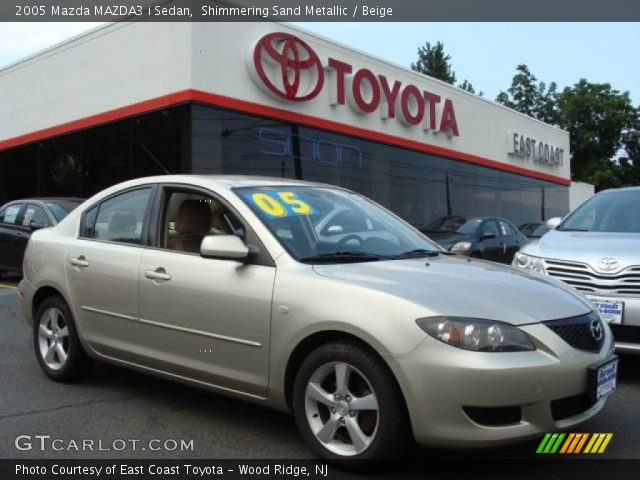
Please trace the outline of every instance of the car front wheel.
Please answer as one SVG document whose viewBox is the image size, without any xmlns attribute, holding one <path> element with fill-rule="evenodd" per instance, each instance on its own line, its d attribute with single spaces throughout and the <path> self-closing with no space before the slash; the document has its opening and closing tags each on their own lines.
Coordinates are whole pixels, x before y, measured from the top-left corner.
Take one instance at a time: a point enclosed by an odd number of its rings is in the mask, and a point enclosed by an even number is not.
<svg viewBox="0 0 640 480">
<path fill-rule="evenodd" d="M 294 413 L 299 429 L 317 455 L 328 460 L 343 459 L 366 459 L 385 458 L 396 455 L 409 437 L 410 429 L 402 394 L 386 364 L 373 352 L 355 343 L 341 342 L 323 345 L 309 355 L 303 362 L 297 374 L 294 386 Z"/>
<path fill-rule="evenodd" d="M 34 326 L 34 346 L 38 362 L 45 373 L 52 379 L 58 381 L 71 381 L 82 377 L 90 370 L 93 364 L 93 360 L 87 356 L 79 340 L 73 317 L 69 308 L 65 301 L 56 295 L 44 300 L 37 311 Z"/>
</svg>

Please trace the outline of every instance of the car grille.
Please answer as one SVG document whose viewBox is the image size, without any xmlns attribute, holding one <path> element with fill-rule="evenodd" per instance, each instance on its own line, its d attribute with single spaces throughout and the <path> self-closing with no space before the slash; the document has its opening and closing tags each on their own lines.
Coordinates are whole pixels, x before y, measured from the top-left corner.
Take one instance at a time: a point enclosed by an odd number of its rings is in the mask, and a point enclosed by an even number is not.
<svg viewBox="0 0 640 480">
<path fill-rule="evenodd" d="M 546 326 L 552 330 L 568 344 L 577 349 L 595 353 L 600 351 L 604 342 L 605 333 L 605 329 L 597 315 L 593 311 L 588 314 L 564 319 L 543 322 Z M 592 331 L 592 324 L 597 321 L 600 327 L 600 337 L 596 338 Z"/>
<path fill-rule="evenodd" d="M 561 260 L 556 260 L 544 259 L 546 273 L 555 277 L 583 292 L 603 294 L 636 295 L 640 296 L 640 266 L 630 266 L 615 274 L 608 274 L 608 275 L 596 273 L 589 265 L 580 263 Z"/>
</svg>

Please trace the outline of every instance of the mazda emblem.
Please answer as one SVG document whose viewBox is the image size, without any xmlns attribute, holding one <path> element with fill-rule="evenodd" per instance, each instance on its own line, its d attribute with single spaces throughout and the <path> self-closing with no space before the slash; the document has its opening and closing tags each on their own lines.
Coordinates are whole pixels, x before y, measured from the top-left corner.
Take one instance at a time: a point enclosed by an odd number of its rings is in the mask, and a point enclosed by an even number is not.
<svg viewBox="0 0 640 480">
<path fill-rule="evenodd" d="M 615 270 L 618 267 L 619 263 L 616 258 L 610 257 L 603 257 L 598 263 L 598 267 L 601 271 L 605 271 L 607 272 Z"/>
<path fill-rule="evenodd" d="M 600 341 L 603 335 L 602 326 L 600 321 L 599 320 L 595 320 L 591 322 L 590 327 L 591 333 L 593 337 L 596 342 Z"/>
</svg>

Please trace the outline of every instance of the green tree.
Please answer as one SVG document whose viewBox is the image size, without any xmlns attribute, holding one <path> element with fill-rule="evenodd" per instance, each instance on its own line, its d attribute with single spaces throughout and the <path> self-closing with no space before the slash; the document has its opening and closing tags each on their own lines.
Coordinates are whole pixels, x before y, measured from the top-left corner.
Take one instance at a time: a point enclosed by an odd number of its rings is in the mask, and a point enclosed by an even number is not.
<svg viewBox="0 0 640 480">
<path fill-rule="evenodd" d="M 636 186 L 640 185 L 640 124 L 635 129 L 627 134 L 623 140 L 622 152 L 618 161 L 618 175 L 621 186 Z"/>
<path fill-rule="evenodd" d="M 465 79 L 462 83 L 458 85 L 458 88 L 469 92 L 475 94 L 476 92 L 473 86 L 469 81 Z M 481 90 L 479 93 L 478 91 L 477 95 L 481 97 L 485 94 Z"/>
<path fill-rule="evenodd" d="M 451 55 L 445 54 L 443 43 L 438 41 L 433 47 L 428 41 L 424 47 L 418 47 L 418 60 L 410 65 L 411 69 L 424 74 L 441 80 L 453 85 L 456 81 L 456 77 L 451 65 Z"/>
<path fill-rule="evenodd" d="M 627 91 L 622 93 L 612 88 L 609 83 L 599 84 L 582 79 L 573 86 L 565 88 L 562 93 L 558 95 L 557 102 L 559 125 L 570 133 L 571 161 L 572 179 L 593 183 L 597 189 L 620 186 L 624 183 L 633 182 L 634 175 L 638 173 L 638 160 L 639 142 L 638 138 L 639 112 L 632 104 Z"/>
<path fill-rule="evenodd" d="M 544 82 L 539 82 L 526 65 L 521 64 L 516 67 L 516 73 L 512 80 L 511 85 L 506 92 L 500 92 L 495 101 L 508 107 L 549 124 L 557 124 L 558 120 L 557 98 L 558 96 L 556 83 L 554 81 L 547 87 Z"/>
</svg>

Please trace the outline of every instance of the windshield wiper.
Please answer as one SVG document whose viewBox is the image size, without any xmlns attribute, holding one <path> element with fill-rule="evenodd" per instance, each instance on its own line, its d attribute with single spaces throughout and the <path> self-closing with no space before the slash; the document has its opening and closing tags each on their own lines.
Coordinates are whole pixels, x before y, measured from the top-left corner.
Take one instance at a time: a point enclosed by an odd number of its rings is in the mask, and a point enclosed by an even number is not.
<svg viewBox="0 0 640 480">
<path fill-rule="evenodd" d="M 590 231 L 589 229 L 581 228 L 558 228 L 557 230 L 561 231 L 576 232 L 586 232 Z"/>
<path fill-rule="evenodd" d="M 371 253 L 359 251 L 339 251 L 335 252 L 330 252 L 314 255 L 303 257 L 299 260 L 302 262 L 307 263 L 319 262 L 318 263 L 324 262 L 331 263 L 354 262 L 377 261 L 383 259 L 388 259 L 388 257 Z"/>
<path fill-rule="evenodd" d="M 413 250 L 406 251 L 392 257 L 392 259 L 405 259 L 409 258 L 430 257 L 435 257 L 445 252 L 435 250 L 415 249 Z"/>
</svg>

